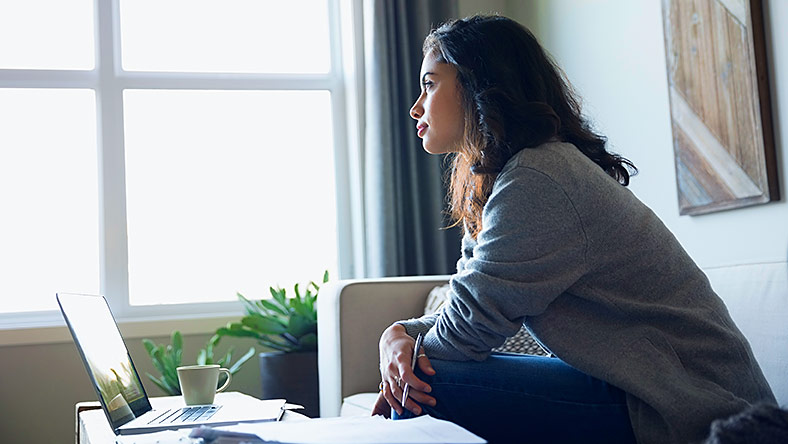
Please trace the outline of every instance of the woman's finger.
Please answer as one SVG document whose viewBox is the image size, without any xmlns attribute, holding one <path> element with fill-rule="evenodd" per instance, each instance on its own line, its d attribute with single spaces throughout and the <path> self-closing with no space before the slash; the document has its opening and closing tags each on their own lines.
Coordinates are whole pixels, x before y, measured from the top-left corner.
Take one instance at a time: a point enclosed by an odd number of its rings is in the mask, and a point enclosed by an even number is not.
<svg viewBox="0 0 788 444">
<path fill-rule="evenodd" d="M 395 410 L 398 414 L 402 414 L 402 410 L 403 411 L 398 399 L 394 396 L 391 385 L 387 382 L 384 382 L 384 390 L 383 392 L 385 400 L 388 402 L 389 406 Z"/>
<path fill-rule="evenodd" d="M 420 404 L 432 406 L 436 406 L 436 399 L 428 394 L 418 390 L 411 389 L 409 392 L 409 398 L 416 402 Z"/>
<path fill-rule="evenodd" d="M 404 407 L 419 416 L 422 412 L 421 404 L 422 405 L 436 406 L 436 399 L 422 392 L 415 390 L 409 392 L 409 396 Z"/>
<path fill-rule="evenodd" d="M 394 377 L 394 381 L 390 382 L 389 386 L 393 396 L 397 401 L 398 405 L 400 405 L 403 392 L 403 389 L 405 385 L 405 381 L 398 377 Z"/>
<path fill-rule="evenodd" d="M 405 407 L 408 410 L 412 412 L 417 415 L 421 415 L 422 411 L 421 407 L 416 403 L 409 393 L 409 397 L 406 402 Z"/>
<path fill-rule="evenodd" d="M 435 374 L 436 372 L 432 366 L 428 357 L 422 352 L 418 355 L 417 364 L 420 370 L 426 374 L 431 376 Z"/>
<path fill-rule="evenodd" d="M 408 367 L 401 369 L 402 379 L 402 384 L 403 389 L 406 383 L 410 385 L 410 390 L 419 390 L 423 392 L 431 392 L 431 387 L 427 383 L 418 378 L 414 372 Z M 430 373 L 425 372 L 425 374 L 434 374 L 435 372 L 433 369 Z M 424 371 L 424 369 L 420 366 L 421 370 Z"/>
</svg>

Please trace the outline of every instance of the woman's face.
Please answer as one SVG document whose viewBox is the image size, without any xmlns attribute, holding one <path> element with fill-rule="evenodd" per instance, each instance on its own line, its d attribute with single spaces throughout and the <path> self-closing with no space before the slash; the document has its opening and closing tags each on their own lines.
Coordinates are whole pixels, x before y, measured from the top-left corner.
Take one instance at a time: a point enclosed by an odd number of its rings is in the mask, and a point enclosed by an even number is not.
<svg viewBox="0 0 788 444">
<path fill-rule="evenodd" d="M 464 126 L 464 120 L 461 97 L 456 68 L 449 64 L 438 62 L 434 52 L 430 52 L 424 57 L 420 72 L 421 88 L 421 93 L 409 112 L 411 117 L 417 121 L 417 128 L 418 136 L 422 138 L 423 148 L 430 154 L 440 154 L 458 151 L 463 136 Z"/>
</svg>

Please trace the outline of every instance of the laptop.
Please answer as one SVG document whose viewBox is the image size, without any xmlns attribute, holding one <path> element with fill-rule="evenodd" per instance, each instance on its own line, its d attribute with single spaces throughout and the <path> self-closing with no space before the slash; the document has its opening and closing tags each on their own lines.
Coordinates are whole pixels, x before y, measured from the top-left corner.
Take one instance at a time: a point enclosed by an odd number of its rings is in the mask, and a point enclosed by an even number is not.
<svg viewBox="0 0 788 444">
<path fill-rule="evenodd" d="M 285 404 L 283 399 L 259 401 L 247 396 L 242 397 L 252 401 L 196 406 L 185 406 L 181 401 L 177 407 L 163 410 L 154 410 L 146 393 L 107 302 L 103 296 L 57 293 L 56 298 L 97 394 L 103 410 L 115 435 L 127 435 L 202 426 L 216 426 L 250 422 L 272 421 L 277 420 Z"/>
</svg>

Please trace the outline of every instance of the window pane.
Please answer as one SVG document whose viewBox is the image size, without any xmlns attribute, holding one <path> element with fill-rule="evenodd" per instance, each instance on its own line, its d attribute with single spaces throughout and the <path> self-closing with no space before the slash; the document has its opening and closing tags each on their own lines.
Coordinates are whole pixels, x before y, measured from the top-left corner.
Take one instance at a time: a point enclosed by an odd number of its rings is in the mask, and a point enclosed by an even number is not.
<svg viewBox="0 0 788 444">
<path fill-rule="evenodd" d="M 120 0 L 122 63 L 123 69 L 129 71 L 159 71 L 253 73 L 328 73 L 330 66 L 329 25 L 327 0 L 231 0 L 219 1 L 197 0 Z"/>
<path fill-rule="evenodd" d="M 93 90 L 25 89 L 0 89 L 0 212 L 0 268 L 3 272 L 0 281 L 0 312 L 9 312 L 57 309 L 54 296 L 57 291 L 93 293 L 99 292 L 98 202 L 95 97 Z"/>
<path fill-rule="evenodd" d="M 12 0 L 0 2 L 0 69 L 59 69 L 92 70 L 94 66 L 94 45 L 93 0 Z"/>
<path fill-rule="evenodd" d="M 231 300 L 236 300 L 236 291 L 253 298 L 268 297 L 268 285 L 289 286 L 297 282 L 319 281 L 324 269 L 336 270 L 337 253 L 332 130 L 330 96 L 328 91 L 176 91 L 126 90 L 124 96 L 130 304 L 134 305 Z"/>
</svg>

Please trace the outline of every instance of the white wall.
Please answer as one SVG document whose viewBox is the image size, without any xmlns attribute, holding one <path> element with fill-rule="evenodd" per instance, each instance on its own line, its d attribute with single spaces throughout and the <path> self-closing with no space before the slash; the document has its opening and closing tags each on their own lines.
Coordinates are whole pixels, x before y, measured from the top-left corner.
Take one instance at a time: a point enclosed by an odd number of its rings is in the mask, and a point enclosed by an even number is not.
<svg viewBox="0 0 788 444">
<path fill-rule="evenodd" d="M 788 255 L 788 204 L 784 201 L 699 216 L 679 216 L 675 180 L 660 0 L 592 0 L 536 0 L 525 2 L 512 0 L 507 2 L 509 16 L 529 27 L 562 67 L 584 100 L 585 111 L 609 139 L 611 149 L 631 159 L 640 168 L 640 174 L 633 179 L 631 189 L 659 215 L 701 267 L 741 263 L 785 260 Z M 780 80 L 788 78 L 788 39 L 778 37 L 788 25 L 788 0 L 764 0 L 768 60 L 781 196 L 786 196 L 785 175 L 788 170 L 784 129 L 788 127 L 788 83 Z"/>
</svg>

